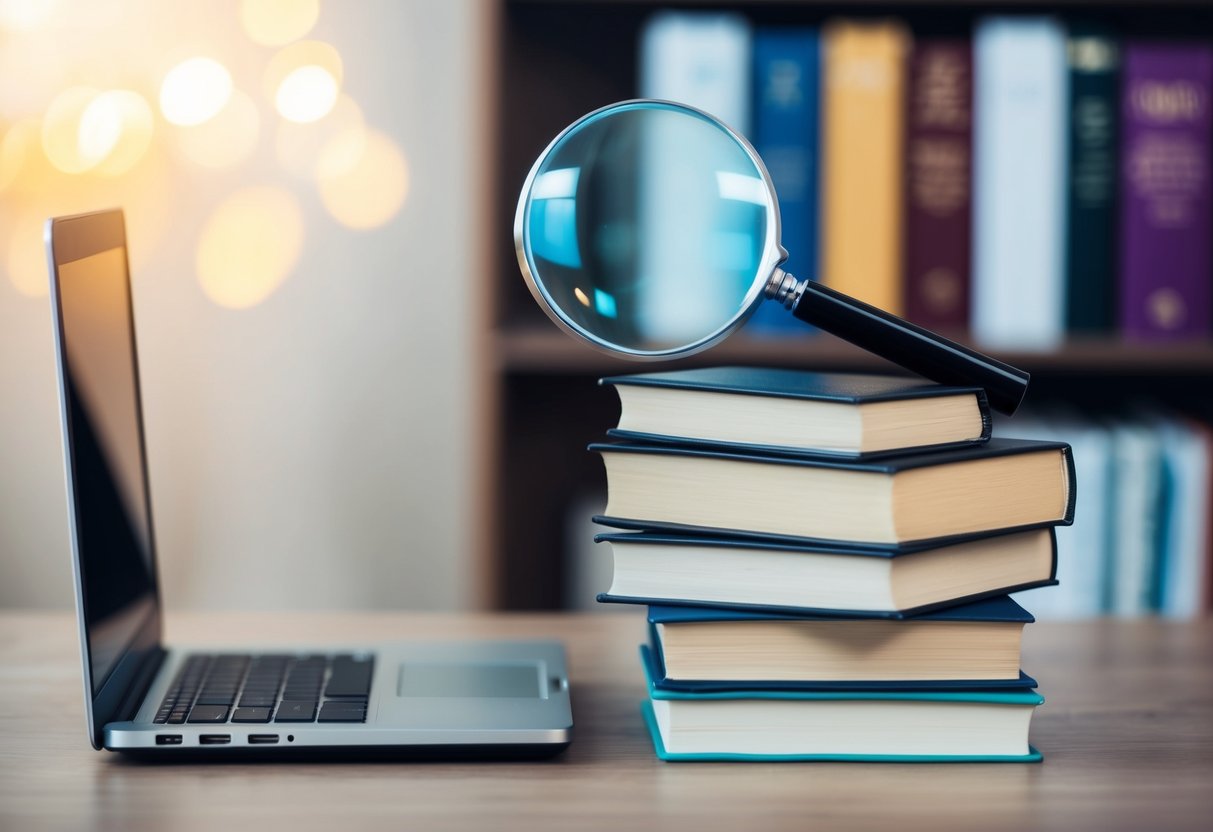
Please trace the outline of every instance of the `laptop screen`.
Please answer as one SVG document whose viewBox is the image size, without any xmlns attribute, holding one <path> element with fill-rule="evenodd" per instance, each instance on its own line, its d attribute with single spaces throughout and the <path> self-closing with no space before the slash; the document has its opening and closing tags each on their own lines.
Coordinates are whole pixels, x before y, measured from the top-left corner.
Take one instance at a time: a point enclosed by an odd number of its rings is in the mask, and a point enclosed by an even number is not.
<svg viewBox="0 0 1213 832">
<path fill-rule="evenodd" d="M 132 315 L 125 247 L 119 246 L 97 251 L 77 248 L 78 259 L 64 261 L 64 252 L 57 247 L 58 296 L 69 460 L 86 650 L 93 695 L 97 695 L 112 672 L 158 612 Z"/>
</svg>

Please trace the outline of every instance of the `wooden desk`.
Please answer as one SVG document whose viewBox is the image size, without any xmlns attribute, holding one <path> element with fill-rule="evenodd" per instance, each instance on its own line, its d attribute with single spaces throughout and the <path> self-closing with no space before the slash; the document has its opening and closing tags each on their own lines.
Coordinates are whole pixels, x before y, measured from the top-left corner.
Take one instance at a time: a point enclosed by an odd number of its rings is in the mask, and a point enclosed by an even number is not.
<svg viewBox="0 0 1213 832">
<path fill-rule="evenodd" d="M 570 651 L 576 731 L 573 745 L 564 756 L 542 763 L 140 765 L 90 748 L 84 727 L 74 621 L 63 614 L 0 613 L 0 829 L 225 830 L 251 826 L 266 830 L 431 829 L 696 829 L 860 829 L 1156 830 L 1213 827 L 1213 622 L 1187 625 L 1148 621 L 1029 626 L 1024 667 L 1039 679 L 1048 702 L 1036 715 L 1031 739 L 1047 756 L 1042 765 L 664 764 L 655 760 L 637 710 L 642 693 L 635 649 L 644 631 L 638 616 L 521 616 L 382 614 L 287 615 L 215 614 L 172 617 L 168 623 L 170 642 L 217 643 L 254 639 L 261 643 L 346 642 L 423 638 L 555 636 L 566 640 Z"/>
</svg>

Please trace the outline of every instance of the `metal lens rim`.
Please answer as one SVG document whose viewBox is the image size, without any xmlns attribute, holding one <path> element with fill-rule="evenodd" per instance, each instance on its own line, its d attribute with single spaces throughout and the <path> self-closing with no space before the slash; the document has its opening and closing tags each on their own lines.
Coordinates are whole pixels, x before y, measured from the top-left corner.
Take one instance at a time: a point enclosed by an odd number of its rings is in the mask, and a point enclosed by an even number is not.
<svg viewBox="0 0 1213 832">
<path fill-rule="evenodd" d="M 602 107 L 587 114 L 568 126 L 554 138 L 533 165 L 522 187 L 514 222 L 515 250 L 523 276 L 530 291 L 547 315 L 564 331 L 587 342 L 595 348 L 608 354 L 639 360 L 657 360 L 697 353 L 718 343 L 742 325 L 765 298 L 765 287 L 770 276 L 787 255 L 780 245 L 781 231 L 777 196 L 768 171 L 754 148 L 741 134 L 709 113 L 681 103 L 655 99 L 631 99 Z M 608 342 L 576 323 L 560 309 L 537 276 L 538 270 L 531 258 L 529 239 L 529 212 L 533 182 L 546 161 L 567 137 L 591 123 L 613 115 L 639 109 L 666 109 L 695 116 L 722 129 L 741 147 L 760 174 L 768 192 L 766 231 L 762 257 L 754 280 L 737 312 L 720 327 L 701 339 L 683 346 L 657 350 L 639 350 Z"/>
</svg>

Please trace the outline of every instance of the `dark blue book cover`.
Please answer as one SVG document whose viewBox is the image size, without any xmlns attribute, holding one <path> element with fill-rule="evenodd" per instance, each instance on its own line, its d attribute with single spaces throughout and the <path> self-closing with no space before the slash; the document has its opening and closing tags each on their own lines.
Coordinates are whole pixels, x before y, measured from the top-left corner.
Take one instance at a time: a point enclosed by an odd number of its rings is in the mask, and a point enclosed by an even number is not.
<svg viewBox="0 0 1213 832">
<path fill-rule="evenodd" d="M 818 270 L 819 88 L 819 35 L 813 28 L 758 28 L 754 37 L 753 141 L 767 168 L 779 198 L 783 244 L 791 254 L 782 267 L 799 278 L 815 278 Z M 745 329 L 748 334 L 760 336 L 790 332 L 803 333 L 806 327 L 776 303 L 762 303 Z"/>
<path fill-rule="evenodd" d="M 651 645 L 641 645 L 641 656 L 654 689 L 662 692 L 694 694 L 718 693 L 741 691 L 961 691 L 1029 690 L 1039 686 L 1034 678 L 1021 671 L 1018 678 L 1003 680 L 912 680 L 890 681 L 871 680 L 851 681 L 772 681 L 754 680 L 732 681 L 696 680 L 670 680 L 666 675 L 658 641 L 653 636 Z"/>
<path fill-rule="evenodd" d="M 985 391 L 979 387 L 944 385 L 918 378 L 885 375 L 815 372 L 778 368 L 722 366 L 673 371 L 630 374 L 604 377 L 598 382 L 603 385 L 632 385 L 716 392 L 777 398 L 790 398 L 860 405 L 870 403 L 971 394 L 977 396 L 985 414 L 987 410 Z"/>
<path fill-rule="evenodd" d="M 651 605 L 648 611 L 650 645 L 641 648 L 643 660 L 655 685 L 663 690 L 699 693 L 744 690 L 801 690 L 805 691 L 854 690 L 982 690 L 1035 688 L 1037 681 L 1020 671 L 1016 678 L 988 680 L 829 680 L 780 681 L 758 680 L 671 680 L 666 677 L 661 641 L 656 625 L 676 625 L 680 623 L 819 620 L 833 620 L 829 615 L 798 615 L 775 609 L 764 612 L 714 607 Z M 955 622 L 995 622 L 1026 625 L 1036 620 L 1031 614 L 1006 594 L 915 616 L 914 621 Z M 880 616 L 858 616 L 858 620 L 876 618 Z"/>
<path fill-rule="evenodd" d="M 904 619 L 1012 593 L 1057 584 L 1057 542 L 1054 528 L 1046 530 L 1052 550 L 1052 568 L 1048 578 L 1028 583 L 1008 585 L 919 606 L 898 610 L 870 610 L 743 603 L 715 600 L 645 597 L 600 593 L 596 597 L 597 602 L 648 606 L 661 609 L 680 607 L 696 610 L 712 609 L 793 617 L 823 617 Z M 850 557 L 891 559 L 935 551 L 974 540 L 991 538 L 1019 532 L 963 536 L 942 546 L 929 543 L 907 543 L 894 548 L 883 548 L 843 542 L 835 542 L 728 537 L 719 535 L 681 534 L 642 531 L 622 533 L 607 533 L 596 535 L 593 541 L 622 545 L 637 544 L 751 549 L 798 554 L 844 555 Z"/>
<path fill-rule="evenodd" d="M 588 450 L 604 455 L 608 473 L 608 502 L 605 514 L 593 517 L 595 523 L 619 528 L 775 540 L 804 543 L 847 540 L 871 548 L 897 549 L 901 544 L 928 541 L 939 546 L 966 536 L 1073 523 L 1076 485 L 1070 446 L 1066 443 L 996 437 L 985 444 L 944 451 L 933 450 L 877 459 L 851 459 L 822 456 L 743 453 L 672 445 L 629 443 L 593 443 Z M 903 472 L 976 462 L 1000 457 L 1056 451 L 1059 462 L 1061 513 L 978 529 L 960 522 L 954 511 L 948 523 L 900 537 L 862 532 L 863 538 L 840 525 L 808 527 L 799 517 L 817 517 L 817 523 L 832 523 L 830 514 L 801 513 L 796 498 L 777 493 L 792 513 L 779 514 L 764 503 L 761 515 L 752 506 L 733 508 L 726 502 L 737 490 L 736 477 L 746 475 L 745 488 L 759 494 L 765 486 L 760 469 L 798 467 L 895 476 Z M 712 478 L 693 479 L 685 468 L 646 479 L 635 474 L 629 491 L 612 484 L 612 457 L 636 455 L 694 458 L 698 474 L 711 470 Z M 1009 484 L 994 477 L 989 487 L 965 495 L 971 508 L 991 499 L 994 507 L 1009 494 Z M 866 510 L 883 518 L 892 501 L 876 498 L 863 501 Z M 1055 482 L 1024 482 L 1020 488 L 1056 488 Z M 659 510 L 648 509 L 655 496 L 666 502 Z M 776 529 L 774 518 L 792 517 L 795 522 L 781 522 Z M 853 508 L 843 497 L 835 505 Z M 819 488 L 816 493 L 819 500 L 829 491 Z M 962 498 L 952 495 L 951 504 L 959 504 Z"/>
</svg>

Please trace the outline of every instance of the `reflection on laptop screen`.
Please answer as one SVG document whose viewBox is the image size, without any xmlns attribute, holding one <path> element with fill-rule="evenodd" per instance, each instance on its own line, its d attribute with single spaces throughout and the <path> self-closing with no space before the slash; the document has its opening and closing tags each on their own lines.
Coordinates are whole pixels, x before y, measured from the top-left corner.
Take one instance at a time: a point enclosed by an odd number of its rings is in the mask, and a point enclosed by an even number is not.
<svg viewBox="0 0 1213 832">
<path fill-rule="evenodd" d="M 155 615 L 156 599 L 154 569 L 137 385 L 133 334 L 125 249 L 120 246 L 59 265 L 59 289 L 64 347 L 64 375 L 82 586 L 93 693 L 98 691 L 149 615 Z"/>
</svg>

